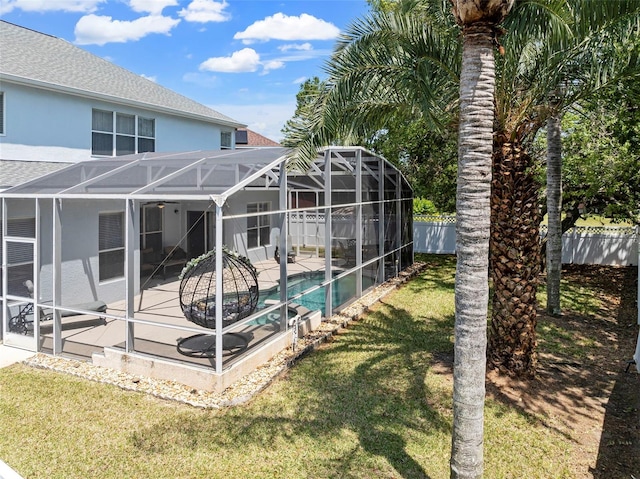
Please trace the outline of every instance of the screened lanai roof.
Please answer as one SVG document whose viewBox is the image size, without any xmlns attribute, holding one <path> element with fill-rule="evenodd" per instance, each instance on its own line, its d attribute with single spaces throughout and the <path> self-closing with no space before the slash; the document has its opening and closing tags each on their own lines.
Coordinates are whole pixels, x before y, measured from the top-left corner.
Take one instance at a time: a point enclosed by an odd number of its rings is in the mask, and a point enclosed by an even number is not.
<svg viewBox="0 0 640 479">
<path fill-rule="evenodd" d="M 142 200 L 207 200 L 217 197 L 228 197 L 243 188 L 259 189 L 278 188 L 280 166 L 286 159 L 287 148 L 262 148 L 258 149 L 216 150 L 169 153 L 147 153 L 92 160 L 74 164 L 68 167 L 1 192 L 0 197 L 83 198 L 126 198 Z M 305 174 L 293 173 L 288 174 L 289 188 L 303 190 L 322 190 L 324 183 L 324 152 L 328 149 L 332 154 L 332 189 L 355 189 L 355 158 L 358 151 L 362 154 L 363 168 L 373 176 L 377 176 L 380 158 L 359 147 L 329 147 L 319 151 L 318 157 Z"/>
</svg>

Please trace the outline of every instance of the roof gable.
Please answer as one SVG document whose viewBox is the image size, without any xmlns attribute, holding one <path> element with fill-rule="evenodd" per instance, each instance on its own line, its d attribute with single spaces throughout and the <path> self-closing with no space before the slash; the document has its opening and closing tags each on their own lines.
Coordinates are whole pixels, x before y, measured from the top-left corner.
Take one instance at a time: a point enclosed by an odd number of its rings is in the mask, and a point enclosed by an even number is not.
<svg viewBox="0 0 640 479">
<path fill-rule="evenodd" d="M 0 79 L 30 84 L 34 86 L 64 91 L 73 94 L 98 98 L 119 103 L 132 104 L 139 107 L 236 127 L 244 125 L 229 117 L 88 52 L 73 45 L 65 40 L 22 27 L 0 20 L 0 43 L 2 47 L 0 58 Z"/>
</svg>

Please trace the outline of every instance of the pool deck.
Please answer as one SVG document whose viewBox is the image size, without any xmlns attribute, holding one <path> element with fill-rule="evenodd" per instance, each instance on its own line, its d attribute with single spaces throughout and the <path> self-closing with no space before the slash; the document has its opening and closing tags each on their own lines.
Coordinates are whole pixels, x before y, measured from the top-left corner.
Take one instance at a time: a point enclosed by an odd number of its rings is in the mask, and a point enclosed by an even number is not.
<svg viewBox="0 0 640 479">
<path fill-rule="evenodd" d="M 143 292 L 134 298 L 134 319 L 192 329 L 193 331 L 164 328 L 149 324 L 135 324 L 135 349 L 140 352 L 155 355 L 172 360 L 177 360 L 200 365 L 213 366 L 213 358 L 197 358 L 184 356 L 177 351 L 176 344 L 181 339 L 195 334 L 211 332 L 186 320 L 180 307 L 178 294 L 180 283 L 176 275 L 165 279 L 155 277 L 148 283 Z M 108 304 L 105 321 L 96 316 L 79 316 L 63 319 L 63 355 L 86 360 L 96 353 L 101 354 L 104 348 L 113 347 L 124 348 L 125 334 L 125 322 L 116 318 L 125 316 L 126 306 L 123 300 Z M 245 334 L 249 341 L 248 348 L 253 348 L 281 332 L 275 323 L 263 322 L 259 324 L 249 324 L 238 327 L 238 332 Z M 263 291 L 272 289 L 279 284 L 280 265 L 273 260 L 254 264 L 258 271 L 259 290 Z M 287 263 L 287 275 L 324 270 L 325 258 L 312 257 L 310 253 L 302 253 L 296 257 L 296 263 Z M 51 354 L 53 350 L 53 335 L 51 322 L 41 324 L 41 336 L 40 351 Z M 225 365 L 233 363 L 235 355 L 225 352 Z M 339 269 L 341 260 L 337 260 L 334 269 Z"/>
</svg>

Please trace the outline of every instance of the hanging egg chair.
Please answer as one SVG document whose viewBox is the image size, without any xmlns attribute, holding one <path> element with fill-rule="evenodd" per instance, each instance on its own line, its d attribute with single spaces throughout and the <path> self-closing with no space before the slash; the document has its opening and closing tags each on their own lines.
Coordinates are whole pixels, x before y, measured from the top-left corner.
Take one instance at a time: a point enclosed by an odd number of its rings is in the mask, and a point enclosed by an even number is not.
<svg viewBox="0 0 640 479">
<path fill-rule="evenodd" d="M 189 261 L 182 271 L 179 292 L 180 304 L 186 319 L 200 326 L 210 329 L 216 329 L 216 258 L 215 249 L 199 257 Z M 251 315 L 256 309 L 259 296 L 257 274 L 256 269 L 247 258 L 223 248 L 222 253 L 222 325 L 225 327 Z"/>
</svg>

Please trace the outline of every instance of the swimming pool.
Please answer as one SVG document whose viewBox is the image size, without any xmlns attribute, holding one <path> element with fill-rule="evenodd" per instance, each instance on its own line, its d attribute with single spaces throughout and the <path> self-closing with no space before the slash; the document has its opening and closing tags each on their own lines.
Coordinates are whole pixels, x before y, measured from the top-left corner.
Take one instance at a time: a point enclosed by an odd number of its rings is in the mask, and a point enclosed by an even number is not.
<svg viewBox="0 0 640 479">
<path fill-rule="evenodd" d="M 324 281 L 326 274 L 322 271 L 315 271 L 306 273 L 299 273 L 288 278 L 288 296 L 290 298 L 318 285 Z M 354 272 L 335 281 L 332 288 L 332 305 L 335 308 L 356 297 L 356 276 Z M 323 286 L 296 299 L 295 303 L 305 307 L 310 310 L 320 310 L 323 316 L 326 316 L 325 311 L 325 287 Z M 280 301 L 280 294 L 279 287 L 275 287 L 268 290 L 260 292 L 258 308 L 264 308 L 266 299 Z M 363 290 L 368 288 L 374 284 L 374 279 L 367 277 L 363 275 Z"/>
</svg>

